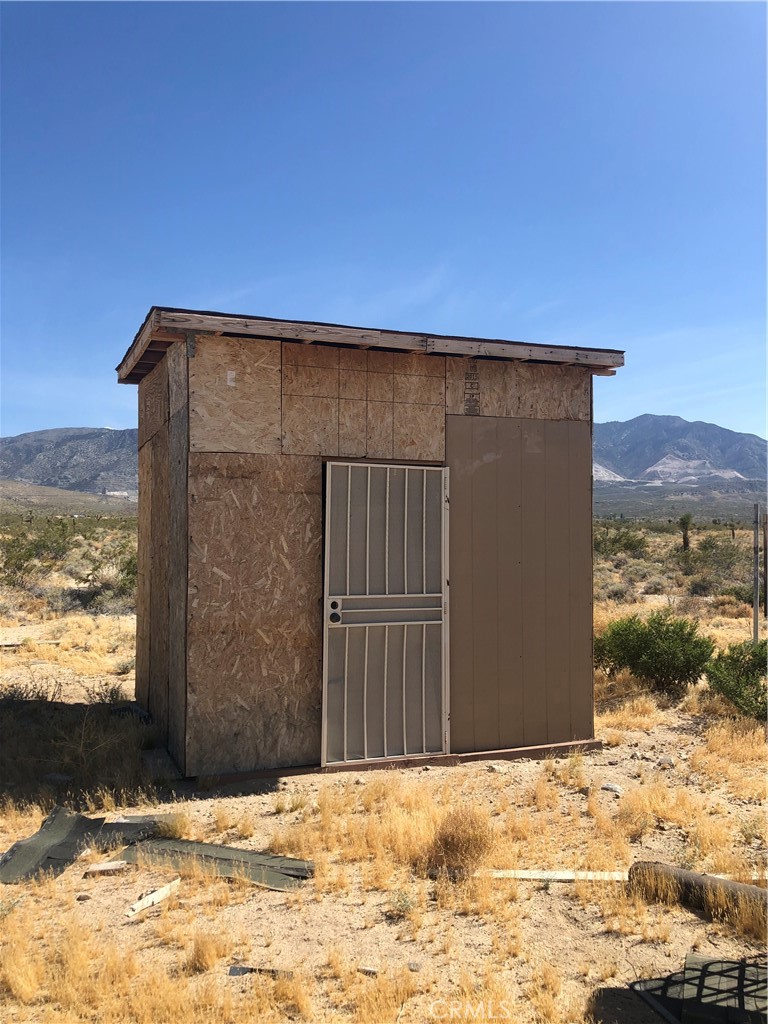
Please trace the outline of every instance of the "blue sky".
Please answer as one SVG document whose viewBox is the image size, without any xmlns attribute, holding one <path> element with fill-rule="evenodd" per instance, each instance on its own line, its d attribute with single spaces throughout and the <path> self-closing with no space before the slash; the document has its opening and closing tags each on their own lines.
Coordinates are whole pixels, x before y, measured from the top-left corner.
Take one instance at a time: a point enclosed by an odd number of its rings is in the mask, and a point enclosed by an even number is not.
<svg viewBox="0 0 768 1024">
<path fill-rule="evenodd" d="M 114 369 L 151 303 L 394 328 L 627 349 L 627 366 L 614 378 L 595 380 L 595 419 L 626 419 L 644 412 L 675 414 L 765 435 L 765 100 L 766 8 L 763 4 L 725 3 L 283 3 L 2 3 L 2 434 L 71 425 L 134 426 L 137 390 L 115 384 Z"/>
</svg>

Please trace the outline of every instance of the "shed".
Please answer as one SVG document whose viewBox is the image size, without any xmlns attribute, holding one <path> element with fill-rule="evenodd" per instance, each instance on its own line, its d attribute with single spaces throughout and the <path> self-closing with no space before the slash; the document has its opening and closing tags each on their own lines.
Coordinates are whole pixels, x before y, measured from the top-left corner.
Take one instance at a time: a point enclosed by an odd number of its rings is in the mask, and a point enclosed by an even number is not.
<svg viewBox="0 0 768 1024">
<path fill-rule="evenodd" d="M 623 352 L 406 332 L 152 307 L 118 369 L 118 381 L 139 387 L 139 553 L 136 676 L 137 699 L 151 714 L 185 776 L 223 775 L 302 766 L 360 766 L 452 755 L 532 753 L 591 741 L 593 734 L 591 474 L 592 378 L 623 366 Z"/>
</svg>

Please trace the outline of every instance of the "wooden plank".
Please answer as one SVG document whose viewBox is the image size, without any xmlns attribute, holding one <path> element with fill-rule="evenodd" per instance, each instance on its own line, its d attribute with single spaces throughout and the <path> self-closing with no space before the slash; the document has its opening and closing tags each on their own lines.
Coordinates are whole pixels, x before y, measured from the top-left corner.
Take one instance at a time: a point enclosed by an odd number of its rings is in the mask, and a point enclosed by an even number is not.
<svg viewBox="0 0 768 1024">
<path fill-rule="evenodd" d="M 499 728 L 499 746 L 512 747 L 524 744 L 524 683 L 522 637 L 523 621 L 522 610 L 525 597 L 522 587 L 522 527 L 521 520 L 522 498 L 521 427 L 519 421 L 510 419 L 497 420 L 498 453 L 497 472 L 497 523 L 498 567 L 497 612 L 498 623 L 497 638 L 499 685 L 498 706 Z"/>
<path fill-rule="evenodd" d="M 497 466 L 499 451 L 495 418 L 469 417 L 472 430 L 472 468 L 470 481 L 472 509 L 471 533 L 465 540 L 472 550 L 472 611 L 474 658 L 474 741 L 478 749 L 497 749 L 500 745 L 498 706 L 499 695 L 498 632 L 499 626 L 497 600 L 499 580 L 498 574 L 497 522 L 501 513 L 497 493 Z"/>
<path fill-rule="evenodd" d="M 623 352 L 617 350 L 529 344 L 513 341 L 434 335 L 372 329 L 331 324 L 281 320 L 207 312 L 152 307 L 129 349 L 117 369 L 120 382 L 126 381 L 154 336 L 162 329 L 215 332 L 244 336 L 383 348 L 427 354 L 440 353 L 479 357 L 576 364 L 601 369 L 609 369 L 624 365 Z"/>
<path fill-rule="evenodd" d="M 153 718 L 161 744 L 166 746 L 168 737 L 168 694 L 169 675 L 168 652 L 169 592 L 169 507 L 170 503 L 169 484 L 169 428 L 166 422 L 148 443 L 152 446 L 151 531 L 150 619 L 149 623 L 150 643 L 148 709 Z"/>
<path fill-rule="evenodd" d="M 132 904 L 126 912 L 126 917 L 131 918 L 156 905 L 168 898 L 177 890 L 180 884 L 180 878 L 177 877 L 166 885 L 151 893 Z"/>
<path fill-rule="evenodd" d="M 169 425 L 169 531 L 168 586 L 169 590 L 168 651 L 169 696 L 168 701 L 168 741 L 170 754 L 184 774 L 186 750 L 186 654 L 188 499 L 189 409 L 188 400 L 188 363 L 185 345 L 175 345 L 170 348 L 167 356 L 169 372 L 169 390 L 172 412 Z"/>
<path fill-rule="evenodd" d="M 281 448 L 281 350 L 278 342 L 204 336 L 197 338 L 194 355 L 189 362 L 189 399 L 190 447 L 192 451 L 260 453 L 280 454 Z"/>
<path fill-rule="evenodd" d="M 543 744 L 548 741 L 546 678 L 546 650 L 548 642 L 557 642 L 556 637 L 548 637 L 545 629 L 546 581 L 544 570 L 546 555 L 546 456 L 544 426 L 540 421 L 522 420 L 522 507 L 521 511 L 522 559 L 521 571 L 523 602 L 522 638 L 523 648 L 523 674 L 525 683 L 524 725 L 525 743 L 529 745 Z"/>
<path fill-rule="evenodd" d="M 473 509 L 472 498 L 472 418 L 447 416 L 446 421 L 446 462 L 450 469 L 451 491 L 449 539 L 450 591 L 450 731 L 451 752 L 476 752 L 474 725 L 474 688 L 473 565 L 471 545 Z"/>
<path fill-rule="evenodd" d="M 573 600 L 569 543 L 570 497 L 569 432 L 570 423 L 563 421 L 548 421 L 544 423 L 545 463 L 545 500 L 546 534 L 544 560 L 541 570 L 545 577 L 546 604 L 543 612 L 546 637 L 546 670 L 547 738 L 548 742 L 564 742 L 571 739 L 571 709 L 570 705 L 571 679 L 570 651 L 571 643 L 571 608 Z"/>
<path fill-rule="evenodd" d="M 629 871 L 561 871 L 517 869 L 501 869 L 477 872 L 476 875 L 500 879 L 510 879 L 545 882 L 603 881 L 608 882 L 615 882 L 628 881 Z"/>
<path fill-rule="evenodd" d="M 150 626 L 151 620 L 150 607 L 152 534 L 152 444 L 146 444 L 138 451 L 138 509 L 137 522 L 138 534 L 137 557 L 135 691 L 137 703 L 148 709 L 150 660 Z"/>
<path fill-rule="evenodd" d="M 592 614 L 592 478 L 591 474 L 592 456 L 591 429 L 589 423 L 569 423 L 569 481 L 568 550 L 571 593 L 570 610 L 570 643 L 569 658 L 571 681 L 570 693 L 571 711 L 571 739 L 590 739 L 594 734 L 594 716 L 592 638 L 593 633 Z"/>
<path fill-rule="evenodd" d="M 96 863 L 88 866 L 84 873 L 84 877 L 90 877 L 104 875 L 111 875 L 121 873 L 128 869 L 128 862 L 124 860 L 115 860 Z"/>
</svg>

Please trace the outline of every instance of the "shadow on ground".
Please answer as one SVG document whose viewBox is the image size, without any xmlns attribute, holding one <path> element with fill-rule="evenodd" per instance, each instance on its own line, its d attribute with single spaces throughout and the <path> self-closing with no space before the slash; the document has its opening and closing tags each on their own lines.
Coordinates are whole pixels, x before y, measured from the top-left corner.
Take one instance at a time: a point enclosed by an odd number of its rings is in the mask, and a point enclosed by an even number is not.
<svg viewBox="0 0 768 1024">
<path fill-rule="evenodd" d="M 626 987 L 606 987 L 596 990 L 591 999 L 588 1010 L 594 1020 L 595 1024 L 660 1024 L 662 1019 L 637 995 Z"/>
</svg>

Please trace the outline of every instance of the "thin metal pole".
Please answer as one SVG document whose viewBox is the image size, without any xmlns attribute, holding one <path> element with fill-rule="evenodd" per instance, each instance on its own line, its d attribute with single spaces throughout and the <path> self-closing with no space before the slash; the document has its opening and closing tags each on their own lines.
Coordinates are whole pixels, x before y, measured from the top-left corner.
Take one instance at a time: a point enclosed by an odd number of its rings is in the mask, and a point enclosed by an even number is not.
<svg viewBox="0 0 768 1024">
<path fill-rule="evenodd" d="M 404 546 L 404 561 L 403 565 L 404 569 L 403 594 L 408 594 L 408 555 L 407 551 L 408 545 L 408 481 L 409 471 L 407 467 L 404 470 L 405 479 L 404 490 L 404 538 L 403 542 Z"/>
<path fill-rule="evenodd" d="M 345 630 L 344 653 L 343 678 L 344 682 L 344 697 L 343 720 L 344 724 L 343 737 L 343 743 L 344 761 L 348 761 L 347 734 L 347 717 L 348 698 L 347 691 L 348 669 L 348 656 L 349 636 L 350 630 L 348 626 Z"/>
<path fill-rule="evenodd" d="M 345 590 L 348 595 L 350 592 L 350 543 L 351 521 L 351 482 L 352 466 L 348 464 L 347 479 L 347 497 L 346 520 L 346 585 Z"/>
<path fill-rule="evenodd" d="M 407 640 L 407 634 L 408 626 L 403 624 L 403 644 L 402 667 L 402 707 L 403 729 L 403 754 L 408 754 L 407 739 L 406 712 L 406 662 Z"/>
<path fill-rule="evenodd" d="M 388 656 L 389 638 L 390 634 L 389 625 L 385 623 L 384 630 L 384 647 L 383 690 L 383 746 L 384 756 L 386 757 L 388 752 L 387 747 L 387 685 L 388 663 Z"/>
<path fill-rule="evenodd" d="M 388 465 L 386 471 L 385 514 L 385 595 L 389 595 L 389 543 L 390 521 L 389 503 L 390 483 L 390 470 Z"/>
<path fill-rule="evenodd" d="M 753 533 L 753 639 L 756 644 L 759 638 L 759 506 L 756 502 L 754 506 Z"/>
<path fill-rule="evenodd" d="M 367 691 L 368 669 L 368 650 L 369 628 L 366 625 L 364 637 L 364 662 L 363 685 L 363 746 L 364 758 L 368 759 L 367 722 Z"/>
<path fill-rule="evenodd" d="M 369 593 L 369 574 L 370 552 L 370 504 L 371 482 L 371 474 L 370 465 L 367 469 L 366 517 L 366 535 L 365 590 L 367 596 Z"/>
<path fill-rule="evenodd" d="M 427 560 L 426 553 L 426 521 L 427 515 L 426 502 L 427 488 L 426 484 L 427 480 L 427 471 L 422 469 L 422 592 L 425 592 L 427 588 L 426 571 Z"/>
<path fill-rule="evenodd" d="M 423 752 L 426 753 L 426 720 L 425 681 L 425 664 L 426 642 L 426 625 L 422 623 L 422 632 L 421 683 L 422 730 L 422 742 Z"/>
</svg>

